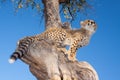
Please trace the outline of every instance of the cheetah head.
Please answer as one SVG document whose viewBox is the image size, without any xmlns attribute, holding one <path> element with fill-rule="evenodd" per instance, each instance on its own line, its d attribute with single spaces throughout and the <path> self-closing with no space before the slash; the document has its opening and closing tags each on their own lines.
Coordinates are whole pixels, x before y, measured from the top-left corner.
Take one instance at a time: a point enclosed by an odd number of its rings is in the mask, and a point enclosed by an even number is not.
<svg viewBox="0 0 120 80">
<path fill-rule="evenodd" d="M 94 33 L 96 30 L 97 26 L 94 20 L 84 20 L 86 21 L 81 21 L 80 23 L 82 28 L 83 28 L 91 32 L 92 33 Z"/>
</svg>

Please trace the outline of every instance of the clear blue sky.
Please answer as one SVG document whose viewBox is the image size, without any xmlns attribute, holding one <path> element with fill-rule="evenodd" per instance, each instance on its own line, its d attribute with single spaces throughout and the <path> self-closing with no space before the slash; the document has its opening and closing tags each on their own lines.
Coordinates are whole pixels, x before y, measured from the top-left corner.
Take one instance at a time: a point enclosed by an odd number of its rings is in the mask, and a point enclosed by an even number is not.
<svg viewBox="0 0 120 80">
<path fill-rule="evenodd" d="M 92 13 L 90 18 L 90 16 L 83 19 L 83 20 L 88 18 L 93 19 L 97 22 L 98 26 L 97 32 L 94 34 L 91 40 L 89 45 L 85 47 L 78 50 L 78 52 L 77 57 L 79 61 L 86 61 L 90 63 L 96 70 L 98 73 L 100 80 L 120 80 L 120 34 L 120 2 L 119 0 L 113 1 L 115 0 L 102 0 L 104 1 L 99 0 L 94 3 L 95 10 L 94 8 L 93 12 L 94 10 L 93 15 Z M 13 6 L 12 8 L 10 4 L 2 4 L 2 7 L 0 7 L 0 80 L 36 80 L 36 79 L 29 71 L 28 65 L 24 64 L 23 62 L 19 60 L 17 61 L 13 64 L 12 65 L 8 63 L 9 56 L 10 56 L 15 49 L 16 47 L 16 42 L 21 38 L 25 36 L 28 36 L 37 34 L 43 31 L 44 29 L 44 22 L 41 23 L 38 15 L 36 15 L 36 12 L 31 10 L 19 10 L 19 11 L 15 16 Z M 74 29 L 79 27 L 79 18 L 77 18 L 77 20 L 73 22 Z"/>
</svg>

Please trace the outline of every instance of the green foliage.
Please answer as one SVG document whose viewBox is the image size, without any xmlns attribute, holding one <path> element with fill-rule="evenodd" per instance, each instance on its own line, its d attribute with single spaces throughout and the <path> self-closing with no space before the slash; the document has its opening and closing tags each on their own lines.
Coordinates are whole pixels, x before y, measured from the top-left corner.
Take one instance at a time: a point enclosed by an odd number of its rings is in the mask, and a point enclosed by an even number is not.
<svg viewBox="0 0 120 80">
<path fill-rule="evenodd" d="M 70 20 L 73 21 L 76 17 L 78 14 L 76 13 L 80 12 L 81 13 L 85 11 L 85 10 L 90 8 L 92 6 L 89 5 L 87 0 L 66 0 L 66 2 L 60 4 L 61 6 L 60 12 L 63 12 L 65 18 Z M 40 12 L 43 13 L 44 6 L 42 4 L 42 0 L 10 0 L 13 4 L 14 2 L 15 9 L 17 13 L 18 8 L 19 9 L 31 7 L 31 9 L 36 9 L 40 14 Z M 1 2 L 4 2 L 8 0 L 6 0 L 1 0 Z"/>
<path fill-rule="evenodd" d="M 31 7 L 31 9 L 37 9 L 38 12 L 41 12 L 43 9 L 43 7 L 41 7 L 42 3 L 42 0 L 9 0 L 11 2 L 14 4 L 16 12 L 15 10 L 16 13 L 18 9 L 26 8 Z M 8 0 L 1 0 L 2 3 L 8 1 Z"/>
<path fill-rule="evenodd" d="M 78 12 L 82 13 L 83 12 L 87 9 L 91 7 L 87 2 L 87 0 L 68 0 L 64 3 L 62 3 L 62 10 L 65 16 L 65 18 L 69 19 L 74 20 L 77 15 L 77 11 Z"/>
</svg>

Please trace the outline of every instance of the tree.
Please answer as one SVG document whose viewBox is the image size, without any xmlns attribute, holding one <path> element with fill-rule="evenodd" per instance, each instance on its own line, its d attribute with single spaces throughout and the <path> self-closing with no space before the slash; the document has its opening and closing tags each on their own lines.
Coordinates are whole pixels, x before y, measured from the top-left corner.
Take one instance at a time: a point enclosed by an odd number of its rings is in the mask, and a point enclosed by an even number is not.
<svg viewBox="0 0 120 80">
<path fill-rule="evenodd" d="M 43 40 L 42 40 L 37 42 L 34 42 L 29 48 L 29 49 L 28 53 L 23 56 L 21 60 L 27 64 L 28 64 L 31 72 L 38 80 L 98 80 L 98 77 L 96 72 L 89 63 L 85 62 L 70 62 L 64 54 L 66 52 L 62 52 L 58 50 L 55 46 L 51 45 L 47 42 Z M 63 27 L 63 24 L 62 24 L 59 12 L 59 6 L 62 5 L 62 10 L 64 11 L 64 15 L 71 16 L 73 20 L 75 16 L 74 14 L 78 11 L 79 11 L 83 8 L 86 7 L 87 3 L 86 0 L 43 0 L 42 1 L 44 5 L 44 9 L 45 25 L 46 29 L 50 27 L 54 27 L 55 26 L 59 27 Z M 17 1 L 16 8 L 23 8 L 25 5 L 26 7 L 31 6 L 32 8 L 36 8 L 39 12 L 41 10 L 39 2 L 40 1 L 42 0 L 16 0 Z M 12 0 L 13 2 L 15 1 L 13 0 Z"/>
</svg>

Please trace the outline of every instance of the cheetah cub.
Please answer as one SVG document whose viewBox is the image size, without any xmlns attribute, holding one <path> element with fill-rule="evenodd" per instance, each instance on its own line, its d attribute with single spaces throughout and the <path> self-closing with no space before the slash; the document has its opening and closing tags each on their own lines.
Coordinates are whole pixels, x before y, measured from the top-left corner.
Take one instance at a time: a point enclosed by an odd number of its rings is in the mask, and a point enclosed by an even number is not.
<svg viewBox="0 0 120 80">
<path fill-rule="evenodd" d="M 70 47 L 68 51 L 67 50 L 68 58 L 69 60 L 74 61 L 76 60 L 76 50 L 81 47 L 86 46 L 89 42 L 91 37 L 95 32 L 97 27 L 96 23 L 92 20 L 84 20 L 86 21 L 82 21 L 80 22 L 81 28 L 76 30 L 69 30 L 68 32 L 71 36 Z"/>
<path fill-rule="evenodd" d="M 62 49 L 63 49 L 68 56 L 68 59 L 71 61 L 75 61 L 76 59 L 76 50 L 79 48 L 84 46 L 88 44 L 92 35 L 96 30 L 97 26 L 95 22 L 92 20 L 84 20 L 86 21 L 81 21 L 81 28 L 76 30 L 67 29 L 55 27 L 48 28 L 46 31 L 40 34 L 34 36 L 26 37 L 18 41 L 18 45 L 16 46 L 18 46 L 14 53 L 11 56 L 9 60 L 10 63 L 14 63 L 18 58 L 22 58 L 24 55 L 28 53 L 29 46 L 35 42 L 36 41 L 44 40 L 51 44 L 56 46 L 57 48 Z M 65 47 L 68 46 L 66 45 L 70 46 L 68 51 L 66 51 Z"/>
</svg>

